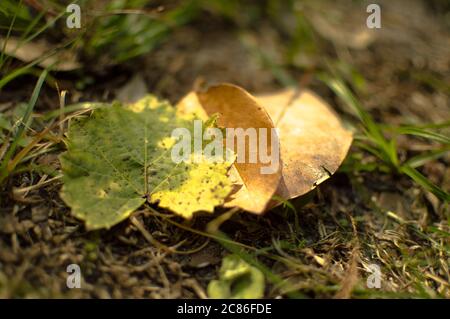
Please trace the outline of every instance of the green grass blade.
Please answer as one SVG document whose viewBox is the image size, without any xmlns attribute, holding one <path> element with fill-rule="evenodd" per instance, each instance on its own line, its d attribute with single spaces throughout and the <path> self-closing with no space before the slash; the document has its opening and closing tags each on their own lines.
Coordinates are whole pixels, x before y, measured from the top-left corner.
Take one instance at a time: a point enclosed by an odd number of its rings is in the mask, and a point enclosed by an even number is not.
<svg viewBox="0 0 450 319">
<path fill-rule="evenodd" d="M 382 155 L 381 159 L 385 161 L 388 160 L 388 163 L 397 168 L 399 163 L 395 143 L 394 141 L 388 141 L 384 136 L 380 126 L 373 120 L 371 116 L 364 108 L 361 104 L 338 76 L 334 78 L 324 74 L 320 74 L 319 79 L 331 88 L 331 90 L 358 116 L 364 127 L 366 136 L 377 145 Z"/>
<path fill-rule="evenodd" d="M 450 137 L 437 133 L 425 130 L 417 127 L 409 126 L 402 126 L 404 127 L 399 127 L 394 129 L 395 132 L 399 134 L 407 135 L 411 135 L 425 138 L 436 141 L 440 143 L 446 144 L 450 144 Z"/>
<path fill-rule="evenodd" d="M 17 17 L 17 12 L 16 10 L 12 19 L 3 45 L 0 55 L 0 71 L 4 63 L 4 54 L 6 49 L 7 43 L 14 25 L 15 21 Z M 19 1 L 19 6 L 22 4 L 22 0 Z"/>
<path fill-rule="evenodd" d="M 418 171 L 414 168 L 411 167 L 407 165 L 403 165 L 401 168 L 401 172 L 407 175 L 417 183 L 425 189 L 431 192 L 435 195 L 440 199 L 446 202 L 450 202 L 450 194 L 446 192 L 437 186 L 435 185 L 424 176 Z"/>
<path fill-rule="evenodd" d="M 411 158 L 405 162 L 405 165 L 415 168 L 419 167 L 425 164 L 430 161 L 435 160 L 443 156 L 449 152 L 450 152 L 450 146 L 449 146 L 442 148 L 425 153 L 415 156 Z"/>
<path fill-rule="evenodd" d="M 39 95 L 43 84 L 47 76 L 48 72 L 47 70 L 44 70 L 38 80 L 28 104 L 26 111 L 22 118 L 18 129 L 8 150 L 5 155 L 0 167 L 0 185 L 9 173 L 8 170 L 8 164 L 16 149 L 19 140 L 22 136 L 24 132 L 27 123 L 31 116 L 33 110 L 37 101 Z"/>
<path fill-rule="evenodd" d="M 440 129 L 449 128 L 450 126 L 450 121 L 445 121 L 445 122 L 429 124 L 419 125 L 415 126 L 416 128 L 425 129 Z"/>
</svg>

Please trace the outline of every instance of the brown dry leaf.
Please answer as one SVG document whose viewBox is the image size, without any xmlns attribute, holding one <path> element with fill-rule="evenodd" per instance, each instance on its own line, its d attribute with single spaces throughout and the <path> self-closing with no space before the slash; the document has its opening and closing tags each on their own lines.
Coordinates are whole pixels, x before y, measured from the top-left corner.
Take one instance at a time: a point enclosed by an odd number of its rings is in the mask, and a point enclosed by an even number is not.
<svg viewBox="0 0 450 319">
<path fill-rule="evenodd" d="M 352 142 L 352 133 L 342 125 L 336 113 L 321 99 L 309 90 L 298 91 L 294 89 L 286 89 L 277 93 L 262 95 L 257 97 L 258 102 L 265 107 L 278 129 L 280 141 L 280 154 L 283 165 L 282 170 L 282 180 L 275 194 L 284 199 L 290 199 L 305 194 L 327 179 L 334 173 L 345 158 Z"/>
<path fill-rule="evenodd" d="M 241 88 L 230 84 L 215 85 L 204 92 L 191 92 L 177 104 L 178 112 L 185 114 L 194 113 L 202 119 L 219 112 L 218 125 L 222 127 L 235 128 L 271 128 L 275 126 L 278 130 L 279 141 L 280 145 L 281 169 L 274 174 L 261 174 L 259 170 L 263 164 L 235 163 L 230 175 L 239 185 L 243 185 L 224 206 L 236 206 L 253 213 L 262 213 L 269 207 L 275 206 L 275 202 L 269 203 L 274 194 L 284 199 L 290 199 L 307 193 L 329 177 L 336 171 L 344 159 L 352 142 L 352 133 L 343 126 L 334 111 L 322 100 L 310 91 L 304 90 L 286 89 L 279 92 L 254 97 Z"/>
<path fill-rule="evenodd" d="M 179 112 L 183 114 L 195 113 L 199 117 L 204 119 L 208 115 L 219 114 L 218 122 L 218 126 L 228 128 L 267 128 L 270 133 L 270 128 L 274 128 L 272 121 L 267 113 L 248 92 L 237 86 L 229 84 L 223 84 L 211 87 L 206 92 L 192 92 L 182 99 L 177 106 Z M 235 163 L 230 171 L 230 177 L 240 188 L 233 194 L 225 206 L 230 207 L 239 207 L 247 211 L 255 213 L 261 213 L 265 211 L 268 203 L 272 198 L 276 190 L 281 178 L 280 166 L 274 174 L 260 174 L 261 167 L 265 167 L 268 164 L 259 163 L 259 157 L 256 163 Z M 271 141 L 269 138 L 268 143 L 268 149 L 271 149 Z M 248 158 L 248 147 L 246 147 L 246 158 Z M 256 138 L 259 140 L 259 130 Z"/>
<path fill-rule="evenodd" d="M 40 58 L 53 49 L 52 45 L 43 39 L 35 40 L 31 42 L 21 42 L 19 38 L 9 37 L 7 41 L 6 40 L 5 54 L 9 55 L 24 62 L 28 63 Z M 78 68 L 81 66 L 72 52 L 68 50 L 59 50 L 57 53 L 53 54 L 39 62 L 38 65 L 44 68 L 53 65 L 53 70 L 58 71 L 70 71 Z M 0 38 L 0 47 L 3 47 L 6 39 Z"/>
</svg>

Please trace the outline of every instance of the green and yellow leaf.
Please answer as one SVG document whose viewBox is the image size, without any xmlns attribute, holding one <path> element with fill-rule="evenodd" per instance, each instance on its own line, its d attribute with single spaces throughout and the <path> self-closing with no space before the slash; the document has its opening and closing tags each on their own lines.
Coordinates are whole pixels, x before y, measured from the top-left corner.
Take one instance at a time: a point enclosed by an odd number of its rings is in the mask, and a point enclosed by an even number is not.
<svg viewBox="0 0 450 319">
<path fill-rule="evenodd" d="M 61 197 L 72 209 L 73 215 L 85 221 L 88 229 L 108 228 L 122 221 L 147 201 L 168 209 L 186 218 L 191 218 L 194 212 L 201 211 L 212 212 L 215 206 L 221 205 L 231 190 L 231 183 L 226 174 L 232 162 L 215 163 L 200 155 L 200 161 L 195 161 L 175 163 L 171 157 L 171 150 L 176 141 L 170 136 L 175 128 L 187 128 L 193 137 L 192 119 L 187 119 L 175 114 L 174 110 L 167 102 L 161 101 L 152 96 L 148 96 L 129 106 L 117 104 L 95 110 L 90 117 L 80 118 L 72 122 L 68 134 L 68 151 L 61 156 L 61 162 L 64 175 L 64 185 L 61 192 Z"/>
</svg>

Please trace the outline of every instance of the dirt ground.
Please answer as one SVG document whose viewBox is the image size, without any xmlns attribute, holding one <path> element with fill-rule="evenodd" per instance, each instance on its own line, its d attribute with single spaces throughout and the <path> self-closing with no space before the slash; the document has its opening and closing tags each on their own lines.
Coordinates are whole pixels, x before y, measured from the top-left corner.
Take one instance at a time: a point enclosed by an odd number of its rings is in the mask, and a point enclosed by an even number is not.
<svg viewBox="0 0 450 319">
<path fill-rule="evenodd" d="M 68 90 L 70 102 L 91 100 L 112 101 L 123 86 L 135 76 L 141 77 L 148 91 L 175 102 L 199 83 L 232 82 L 254 93 L 270 92 L 284 86 L 284 71 L 300 85 L 309 87 L 326 99 L 347 122 L 354 122 L 354 117 L 322 82 L 317 81 L 313 75 L 329 59 L 340 62 L 339 66 L 355 81 L 361 102 L 378 122 L 389 124 L 416 123 L 435 123 L 450 119 L 450 28 L 448 16 L 422 1 L 378 1 L 382 6 L 382 29 L 368 30 L 365 26 L 365 5 L 346 1 L 333 1 L 333 9 L 325 2 L 303 7 L 321 39 L 318 51 L 310 50 L 307 45 L 292 55 L 288 64 L 282 57 L 286 40 L 295 29 L 287 14 L 278 25 L 265 20 L 250 29 L 211 14 L 177 29 L 155 50 L 132 63 L 99 71 L 93 67 L 92 77 L 96 83 L 82 91 L 76 89 L 71 76 L 58 75 L 58 81 Z M 253 247 L 259 260 L 288 284 L 277 285 L 269 280 L 266 286 L 265 298 L 287 297 L 289 291 L 297 291 L 303 297 L 321 298 L 426 297 L 450 297 L 449 248 L 449 207 L 403 175 L 378 171 L 354 171 L 355 161 L 377 162 L 373 156 L 361 153 L 353 147 L 341 170 L 311 193 L 293 201 L 298 213 L 279 207 L 261 217 L 240 212 L 224 223 L 221 228 L 232 240 Z M 30 172 L 15 175 L 1 191 L 0 224 L 0 297 L 163 298 L 205 298 L 207 284 L 216 277 L 222 258 L 230 252 L 218 241 L 204 236 L 205 225 L 221 212 L 211 216 L 202 215 L 188 221 L 156 214 L 144 207 L 133 216 L 146 228 L 141 230 L 128 220 L 107 231 L 87 232 L 81 222 L 71 216 L 69 210 L 58 195 L 61 184 L 58 180 L 33 188 L 42 175 Z M 450 190 L 450 158 L 448 154 L 438 160 L 426 163 L 421 169 L 422 173 L 444 190 Z M 24 79 L 1 92 L 1 105 L 27 101 L 35 83 Z M 399 158 L 431 149 L 435 144 L 403 135 L 398 142 Z M 80 264 L 82 271 L 82 289 L 68 289 L 66 266 L 73 263 Z M 47 88 L 38 101 L 37 112 L 58 108 L 58 97 L 54 89 Z M 380 289 L 366 288 L 370 264 L 380 265 L 382 280 Z M 59 169 L 58 151 L 38 157 L 37 162 Z M 148 242 L 148 233 L 164 245 L 177 248 L 178 254 L 159 249 Z M 271 65 L 282 65 L 281 71 Z M 263 248 L 272 255 L 261 253 Z M 431 228 L 437 232 L 424 231 Z"/>
</svg>

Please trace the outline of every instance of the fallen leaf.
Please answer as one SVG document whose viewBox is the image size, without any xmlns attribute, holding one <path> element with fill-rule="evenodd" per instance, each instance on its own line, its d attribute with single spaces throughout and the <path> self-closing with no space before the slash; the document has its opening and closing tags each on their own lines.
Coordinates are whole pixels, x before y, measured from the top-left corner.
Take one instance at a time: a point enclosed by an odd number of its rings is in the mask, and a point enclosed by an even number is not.
<svg viewBox="0 0 450 319">
<path fill-rule="evenodd" d="M 276 93 L 257 96 L 257 101 L 263 105 L 273 120 L 279 132 L 281 160 L 283 164 L 282 171 L 282 179 L 275 194 L 284 199 L 290 199 L 305 194 L 334 174 L 346 156 L 352 142 L 352 133 L 344 127 L 335 112 L 320 98 L 309 90 L 298 91 L 294 89 L 286 89 Z"/>
<path fill-rule="evenodd" d="M 226 175 L 231 162 L 217 163 L 207 160 L 202 154 L 198 162 L 181 162 L 176 165 L 171 156 L 171 150 L 176 141 L 171 135 L 175 128 L 186 128 L 193 131 L 193 122 L 176 115 L 175 109 L 165 102 L 149 96 L 135 103 L 125 107 L 119 104 L 94 110 L 91 116 L 82 118 L 72 122 L 68 132 L 68 151 L 61 156 L 61 162 L 64 175 L 64 185 L 61 192 L 61 197 L 72 209 L 73 215 L 85 221 L 88 229 L 108 228 L 125 219 L 147 200 L 186 218 L 191 218 L 193 213 L 199 211 L 212 212 L 215 206 L 221 205 L 231 190 L 231 182 Z"/>
<path fill-rule="evenodd" d="M 210 298 L 219 299 L 257 299 L 263 297 L 265 284 L 263 273 L 258 269 L 248 264 L 236 255 L 228 255 L 223 259 L 221 268 L 219 271 L 219 280 L 212 280 L 208 285 L 207 291 Z"/>
<path fill-rule="evenodd" d="M 228 128 L 265 128 L 269 129 L 274 128 L 273 122 L 265 110 L 258 103 L 255 98 L 242 88 L 231 84 L 220 84 L 222 85 L 213 86 L 204 92 L 191 92 L 180 101 L 177 105 L 177 109 L 180 114 L 186 115 L 193 114 L 203 119 L 218 113 L 218 118 L 217 123 L 219 127 Z M 259 157 L 256 163 L 241 163 L 235 162 L 230 172 L 230 177 L 234 184 L 240 185 L 238 189 L 224 205 L 230 207 L 236 206 L 253 213 L 261 213 L 265 211 L 268 203 L 272 198 L 276 190 L 281 178 L 281 172 L 280 167 L 272 174 L 261 174 L 260 169 L 268 165 L 260 162 Z M 249 155 L 249 147 L 246 147 L 246 159 Z M 268 140 L 268 148 L 271 148 L 271 140 Z M 260 135 L 258 130 L 257 139 L 259 142 Z"/>
<path fill-rule="evenodd" d="M 277 128 L 280 147 L 280 157 L 281 169 L 273 174 L 261 174 L 259 170 L 263 164 L 259 162 L 255 164 L 234 162 L 230 175 L 234 182 L 242 186 L 224 206 L 236 206 L 253 213 L 261 213 L 277 204 L 272 199 L 273 195 L 286 200 L 305 194 L 330 177 L 338 168 L 344 159 L 352 142 L 352 133 L 344 127 L 335 113 L 324 101 L 308 90 L 298 91 L 294 89 L 286 89 L 279 92 L 254 97 L 243 89 L 230 84 L 221 84 L 212 87 L 203 92 L 191 92 L 178 103 L 177 108 L 180 114 L 193 114 L 205 119 L 215 113 L 219 114 L 218 125 L 226 128 L 273 127 Z"/>
<path fill-rule="evenodd" d="M 54 48 L 44 39 L 35 40 L 28 42 L 21 42 L 20 38 L 10 37 L 6 40 L 6 44 L 4 52 L 8 55 L 27 63 L 32 62 L 42 57 L 50 52 Z M 38 63 L 38 65 L 44 68 L 51 66 L 54 71 L 71 71 L 80 67 L 81 66 L 72 51 L 62 49 L 55 52 L 55 54 L 50 55 Z M 5 39 L 0 38 L 0 47 L 5 46 Z"/>
</svg>

